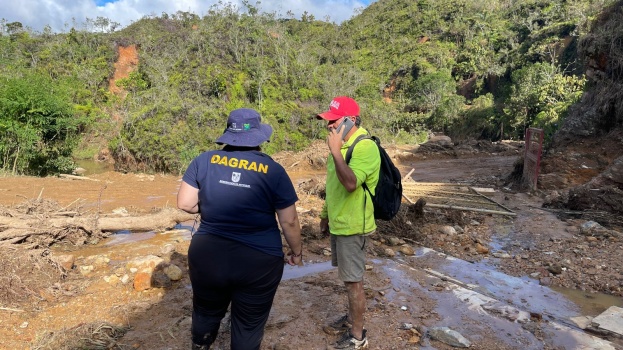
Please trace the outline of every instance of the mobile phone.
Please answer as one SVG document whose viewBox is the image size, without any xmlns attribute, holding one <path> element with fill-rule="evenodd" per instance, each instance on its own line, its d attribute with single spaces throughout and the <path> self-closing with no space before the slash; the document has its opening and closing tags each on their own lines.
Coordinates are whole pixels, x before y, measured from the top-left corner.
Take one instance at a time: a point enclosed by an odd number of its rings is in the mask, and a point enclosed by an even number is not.
<svg viewBox="0 0 623 350">
<path fill-rule="evenodd" d="M 337 126 L 336 130 L 338 133 L 343 131 L 342 136 L 345 137 L 355 124 L 354 123 L 350 118 L 346 117 L 345 117 L 343 121 Z"/>
</svg>

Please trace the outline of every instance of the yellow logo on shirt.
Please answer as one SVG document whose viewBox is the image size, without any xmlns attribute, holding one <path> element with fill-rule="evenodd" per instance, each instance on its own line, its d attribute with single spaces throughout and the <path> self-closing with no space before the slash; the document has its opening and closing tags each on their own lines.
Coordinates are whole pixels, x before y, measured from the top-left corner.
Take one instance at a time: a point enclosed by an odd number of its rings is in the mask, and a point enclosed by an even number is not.
<svg viewBox="0 0 623 350">
<path fill-rule="evenodd" d="M 212 156 L 211 161 L 212 164 L 217 164 L 226 166 L 234 168 L 238 168 L 257 172 L 266 173 L 268 172 L 268 165 L 261 163 L 254 162 L 250 162 L 244 159 L 240 160 L 232 157 L 222 156 L 216 154 Z"/>
</svg>

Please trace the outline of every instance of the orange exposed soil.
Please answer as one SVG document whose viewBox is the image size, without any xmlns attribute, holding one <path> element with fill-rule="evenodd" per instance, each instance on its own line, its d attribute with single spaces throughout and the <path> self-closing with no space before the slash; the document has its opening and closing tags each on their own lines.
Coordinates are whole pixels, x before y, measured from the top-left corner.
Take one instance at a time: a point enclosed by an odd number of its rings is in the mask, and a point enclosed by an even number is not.
<svg viewBox="0 0 623 350">
<path fill-rule="evenodd" d="M 118 48 L 118 58 L 114 65 L 115 69 L 114 76 L 109 82 L 109 91 L 114 94 L 124 96 L 125 93 L 123 89 L 116 85 L 116 82 L 120 79 L 127 78 L 130 72 L 134 70 L 137 66 L 139 62 L 138 52 L 135 44 L 126 47 L 120 46 Z"/>
</svg>

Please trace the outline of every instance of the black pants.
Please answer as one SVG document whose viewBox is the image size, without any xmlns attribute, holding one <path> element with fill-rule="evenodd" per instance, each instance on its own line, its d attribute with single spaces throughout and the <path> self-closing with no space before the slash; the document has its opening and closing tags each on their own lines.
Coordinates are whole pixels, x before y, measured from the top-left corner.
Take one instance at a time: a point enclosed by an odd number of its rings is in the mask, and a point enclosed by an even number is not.
<svg viewBox="0 0 623 350">
<path fill-rule="evenodd" d="M 225 315 L 231 302 L 231 350 L 259 349 L 263 338 L 264 330 L 278 285 L 282 277 L 284 266 L 283 258 L 266 254 L 234 241 L 208 234 L 209 235 L 193 235 L 188 253 L 190 277 L 193 291 L 192 341 L 197 345 L 211 345 L 217 336 L 221 321 Z"/>
</svg>

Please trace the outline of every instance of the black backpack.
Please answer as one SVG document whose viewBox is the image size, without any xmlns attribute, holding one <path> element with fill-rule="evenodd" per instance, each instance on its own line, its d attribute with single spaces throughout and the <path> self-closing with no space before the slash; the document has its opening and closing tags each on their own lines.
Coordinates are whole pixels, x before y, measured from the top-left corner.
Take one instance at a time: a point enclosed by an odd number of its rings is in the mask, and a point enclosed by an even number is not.
<svg viewBox="0 0 623 350">
<path fill-rule="evenodd" d="M 352 156 L 353 151 L 357 143 L 364 139 L 370 139 L 374 141 L 379 150 L 381 161 L 379 175 L 379 180 L 375 191 L 376 195 L 372 195 L 365 182 L 361 185 L 371 196 L 374 207 L 374 213 L 375 219 L 388 220 L 392 219 L 398 212 L 401 204 L 402 196 L 402 179 L 400 173 L 383 147 L 381 146 L 380 141 L 376 136 L 360 135 L 352 144 L 347 151 L 345 159 L 346 163 L 348 164 Z"/>
</svg>

